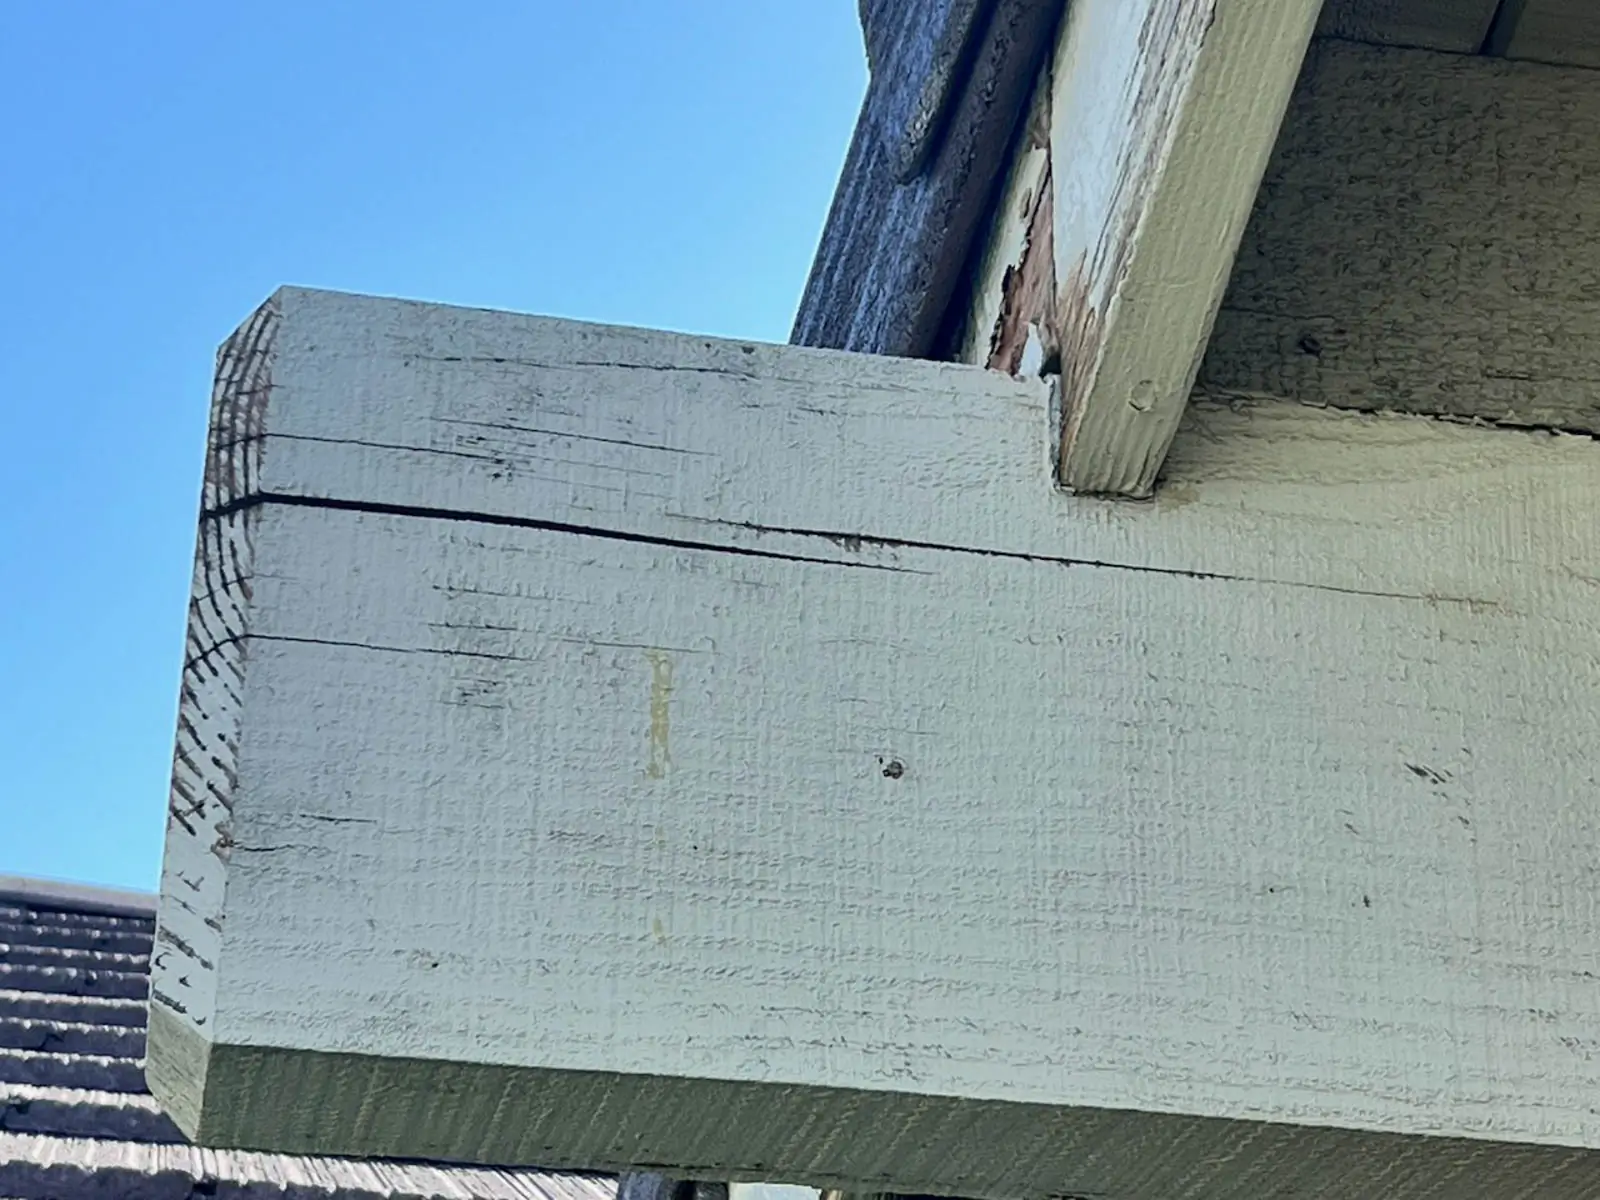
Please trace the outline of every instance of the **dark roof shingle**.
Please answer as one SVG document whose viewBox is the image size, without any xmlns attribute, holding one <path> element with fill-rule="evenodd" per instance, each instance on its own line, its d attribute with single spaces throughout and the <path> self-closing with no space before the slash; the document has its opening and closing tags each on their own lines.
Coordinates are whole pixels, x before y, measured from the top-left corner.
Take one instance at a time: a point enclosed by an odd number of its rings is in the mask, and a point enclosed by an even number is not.
<svg viewBox="0 0 1600 1200">
<path fill-rule="evenodd" d="M 142 1077 L 149 961 L 154 933 L 154 902 L 146 897 L 0 878 L 0 1196 L 15 1200 L 185 1200 L 272 1197 L 276 1200 L 614 1200 L 616 1183 L 606 1176 L 395 1161 L 362 1161 L 193 1148 L 149 1095 Z"/>
</svg>

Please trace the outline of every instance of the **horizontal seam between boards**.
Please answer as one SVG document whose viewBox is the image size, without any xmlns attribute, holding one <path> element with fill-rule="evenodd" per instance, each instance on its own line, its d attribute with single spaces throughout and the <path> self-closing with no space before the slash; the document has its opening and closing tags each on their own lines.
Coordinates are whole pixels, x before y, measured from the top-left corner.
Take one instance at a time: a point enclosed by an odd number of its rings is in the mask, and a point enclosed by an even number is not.
<svg viewBox="0 0 1600 1200">
<path fill-rule="evenodd" d="M 202 511 L 199 520 L 220 519 L 259 507 L 277 505 L 528 529 L 630 543 L 798 563 L 919 575 L 930 574 L 916 569 L 756 549 L 750 547 L 601 528 L 535 518 L 370 501 L 355 501 L 277 493 L 262 493 Z M 818 538 L 850 550 L 866 546 L 968 555 L 1005 560 L 1209 581 L 1292 588 L 1353 596 L 1494 609 L 1502 607 L 1498 602 L 1469 597 L 1375 590 L 1320 583 L 1059 556 L 838 531 L 773 526 L 678 515 L 678 519 L 693 520 L 758 534 Z"/>
</svg>

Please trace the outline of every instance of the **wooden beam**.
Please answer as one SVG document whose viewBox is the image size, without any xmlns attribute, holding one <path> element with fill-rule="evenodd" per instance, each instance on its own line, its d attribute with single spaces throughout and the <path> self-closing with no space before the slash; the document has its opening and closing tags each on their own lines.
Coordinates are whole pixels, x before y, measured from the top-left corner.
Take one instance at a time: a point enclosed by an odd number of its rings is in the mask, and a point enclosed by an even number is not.
<svg viewBox="0 0 1600 1200">
<path fill-rule="evenodd" d="M 1393 410 L 1600 433 L 1600 192 L 1600 73 L 1343 43 L 1318 43 L 1310 54 L 1248 229 L 1201 374 L 1207 388 L 1270 392 L 1314 404 Z"/>
<path fill-rule="evenodd" d="M 1059 18 L 1065 0 L 864 0 L 861 7 L 871 67 L 871 82 L 793 330 L 794 343 L 889 355 L 925 357 L 942 356 L 948 311 L 957 294 L 968 255 L 1003 171 L 1019 116 Z"/>
<path fill-rule="evenodd" d="M 1600 7 L 1591 0 L 1524 0 L 1521 12 L 1505 49 L 1506 57 L 1600 69 Z"/>
<path fill-rule="evenodd" d="M 1318 26 L 1317 34 L 1389 45 L 1424 48 L 1475 55 L 1484 44 L 1502 0 L 1328 0 Z"/>
<path fill-rule="evenodd" d="M 1115 507 L 1050 488 L 1045 386 L 975 369 L 726 342 L 288 289 L 255 316 L 221 353 L 201 521 L 153 984 L 148 1077 L 157 1097 L 198 1141 L 289 1151 L 662 1170 L 678 1176 L 946 1194 L 1235 1197 L 1271 1187 L 1305 1198 L 1591 1196 L 1600 1183 L 1593 875 L 1594 731 L 1600 721 L 1600 449 L 1594 442 L 1276 405 L 1195 406 L 1156 504 Z"/>
<path fill-rule="evenodd" d="M 1058 291 L 1052 317 L 1063 377 L 1060 481 L 1077 492 L 1148 495 L 1187 400 L 1239 240 L 1320 6 L 1319 0 L 1080 0 L 1070 6 L 1054 60 L 1050 124 L 1053 186 L 1053 254 Z"/>
</svg>

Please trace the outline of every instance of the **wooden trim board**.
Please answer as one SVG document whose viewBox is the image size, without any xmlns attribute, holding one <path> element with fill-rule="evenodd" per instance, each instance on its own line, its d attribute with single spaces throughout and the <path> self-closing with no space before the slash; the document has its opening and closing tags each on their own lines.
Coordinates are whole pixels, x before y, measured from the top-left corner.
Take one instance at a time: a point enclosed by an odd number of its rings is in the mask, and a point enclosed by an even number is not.
<svg viewBox="0 0 1600 1200">
<path fill-rule="evenodd" d="M 270 1149 L 658 1169 L 681 1176 L 972 1195 L 1236 1196 L 1273 1185 L 1316 1200 L 1411 1194 L 1585 1196 L 1600 1184 L 1593 1029 L 1600 1014 L 1600 944 L 1592 933 L 1593 733 L 1600 716 L 1600 474 L 1593 441 L 1276 405 L 1193 405 L 1154 504 L 1111 504 L 1053 489 L 1044 385 L 984 372 L 286 289 L 222 355 L 161 910 L 149 1063 L 150 1086 L 192 1137 Z"/>
</svg>

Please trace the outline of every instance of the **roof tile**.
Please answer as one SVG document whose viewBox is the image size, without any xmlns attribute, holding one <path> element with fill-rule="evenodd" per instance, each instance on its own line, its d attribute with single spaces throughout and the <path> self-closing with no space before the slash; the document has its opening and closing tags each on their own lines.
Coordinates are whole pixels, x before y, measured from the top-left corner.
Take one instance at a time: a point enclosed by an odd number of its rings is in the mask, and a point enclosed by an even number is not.
<svg viewBox="0 0 1600 1200">
<path fill-rule="evenodd" d="M 72 996 L 58 993 L 37 993 L 14 988 L 0 987 L 0 1013 L 10 1017 L 118 1025 L 142 1029 L 147 1021 L 147 1006 L 144 1000 Z"/>
<path fill-rule="evenodd" d="M 146 1090 L 142 1060 L 124 1057 L 0 1048 L 0 1083 L 16 1083 L 40 1086 L 79 1087 L 110 1091 L 142 1092 Z"/>
<path fill-rule="evenodd" d="M 145 1050 L 145 1035 L 141 1029 L 124 1025 L 30 1018 L 0 1015 L 0 1048 L 118 1056 L 125 1058 L 142 1058 Z"/>
<path fill-rule="evenodd" d="M 149 987 L 149 976 L 142 972 L 90 970 L 42 966 L 35 964 L 0 964 L 0 989 L 66 994 L 70 995 L 147 1000 Z"/>
<path fill-rule="evenodd" d="M 95 970 L 109 970 L 140 973 L 149 971 L 149 955 L 122 953 L 104 950 L 17 943 L 13 944 L 0 943 L 0 963 L 42 965 Z"/>
<path fill-rule="evenodd" d="M 26 904 L 26 889 L 13 879 L 0 892 L 0 1200 L 240 1200 L 271 1197 L 275 1200 L 615 1200 L 616 1184 L 610 1177 L 410 1162 L 341 1160 L 192 1148 L 146 1091 L 142 1069 L 152 921 L 115 911 L 138 911 L 125 894 L 99 905 L 92 895 L 84 902 L 96 911 L 73 911 L 53 895 L 51 903 Z"/>
<path fill-rule="evenodd" d="M 114 1139 L 156 1143 L 182 1143 L 187 1141 L 150 1095 L 124 1092 L 105 1092 L 83 1089 L 9 1084 L 0 1086 L 0 1131 Z"/>
<path fill-rule="evenodd" d="M 222 1199 L 271 1196 L 279 1200 L 568 1200 L 611 1200 L 615 1185 L 606 1177 L 517 1170 L 269 1155 L 238 1151 L 214 1151 L 179 1145 L 48 1137 L 0 1132 L 0 1194 L 27 1200 L 50 1200 L 63 1195 L 101 1200 L 190 1200 L 197 1195 Z"/>
<path fill-rule="evenodd" d="M 108 950 L 129 953 L 149 953 L 153 937 L 149 930 L 131 926 L 126 921 L 118 926 L 97 926 L 38 922 L 25 923 L 0 917 L 0 943 Z"/>
</svg>

